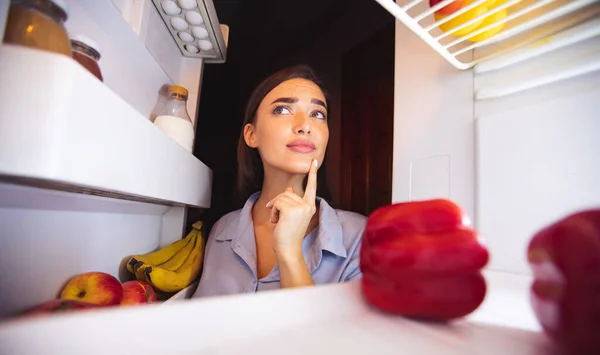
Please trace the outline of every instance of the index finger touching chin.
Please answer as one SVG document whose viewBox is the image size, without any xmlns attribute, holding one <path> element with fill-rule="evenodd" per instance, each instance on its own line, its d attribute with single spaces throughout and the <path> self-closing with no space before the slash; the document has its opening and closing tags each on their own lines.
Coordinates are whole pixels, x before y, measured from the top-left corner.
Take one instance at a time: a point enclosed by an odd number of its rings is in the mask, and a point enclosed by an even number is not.
<svg viewBox="0 0 600 355">
<path fill-rule="evenodd" d="M 316 204 L 315 203 L 317 186 L 317 170 L 318 164 L 317 159 L 313 160 L 308 174 L 308 178 L 304 196 L 304 200 L 312 205 Z"/>
</svg>

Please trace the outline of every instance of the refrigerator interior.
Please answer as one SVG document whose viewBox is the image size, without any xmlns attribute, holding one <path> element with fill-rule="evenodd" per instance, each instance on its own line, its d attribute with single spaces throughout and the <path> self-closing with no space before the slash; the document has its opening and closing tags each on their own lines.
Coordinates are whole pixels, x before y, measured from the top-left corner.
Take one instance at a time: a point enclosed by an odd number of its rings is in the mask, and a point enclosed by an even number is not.
<svg viewBox="0 0 600 355">
<path fill-rule="evenodd" d="M 457 201 L 467 212 L 492 252 L 488 270 L 524 275 L 530 274 L 526 256 L 527 243 L 536 230 L 570 213 L 600 205 L 600 163 L 596 152 L 600 151 L 600 142 L 595 138 L 600 132 L 599 112 L 600 74 L 598 67 L 600 60 L 600 8 L 598 2 L 591 1 L 584 7 L 556 21 L 545 24 L 543 31 L 551 34 L 535 41 L 530 38 L 517 38 L 494 44 L 494 53 L 500 53 L 519 39 L 527 45 L 510 50 L 507 55 L 485 61 L 472 69 L 458 70 L 405 25 L 397 20 L 396 35 L 393 200 L 398 201 L 444 197 Z M 561 39 L 556 28 L 563 28 L 565 19 L 578 19 L 569 28 L 592 29 L 592 34 L 577 42 L 553 50 L 552 45 Z M 466 64 L 479 57 L 490 56 L 490 48 L 482 47 L 466 52 L 461 57 Z M 398 5 L 418 4 L 411 9 L 415 15 L 428 10 L 427 1 L 398 1 Z M 551 10 L 575 3 L 568 1 L 554 1 Z M 503 62 L 513 63 L 496 70 L 488 68 Z M 536 5 L 536 1 L 522 1 L 521 6 Z M 548 51 L 528 58 L 526 53 Z M 483 56 L 478 50 L 487 51 Z"/>
<path fill-rule="evenodd" d="M 61 285 L 74 274 L 94 270 L 118 275 L 121 260 L 129 254 L 147 252 L 182 237 L 187 207 L 210 208 L 211 170 L 154 128 L 149 121 L 165 84 L 180 84 L 191 90 L 188 111 L 193 119 L 201 102 L 202 71 L 206 63 L 201 59 L 184 57 L 151 1 L 140 2 L 83 0 L 70 2 L 69 31 L 82 33 L 97 40 L 103 50 L 102 67 L 106 82 L 102 85 L 81 69 L 59 59 L 3 48 L 0 70 L 24 57 L 36 65 L 47 60 L 67 75 L 60 92 L 52 92 L 56 121 L 32 120 L 43 126 L 30 132 L 26 124 L 14 119 L 20 108 L 2 108 L 0 154 L 0 284 L 5 285 L 0 296 L 0 319 L 56 296 Z M 596 35 L 565 47 L 495 70 L 478 72 L 477 67 L 457 69 L 400 20 L 396 20 L 393 192 L 393 203 L 439 197 L 450 198 L 464 208 L 487 243 L 492 256 L 487 271 L 516 276 L 520 283 L 516 293 L 523 297 L 530 276 L 525 250 L 532 233 L 543 225 L 579 209 L 600 206 L 600 141 L 596 138 L 600 132 L 600 71 L 594 70 L 558 80 L 547 79 L 556 73 L 564 73 L 600 61 L 600 37 Z M 153 306 L 145 310 L 116 310 L 95 316 L 75 315 L 70 326 L 86 324 L 110 315 L 133 322 L 135 316 L 167 315 Z M 339 318 L 347 306 L 358 320 L 364 310 L 354 303 L 327 301 Z M 198 312 L 209 312 L 202 327 L 219 319 L 219 313 L 210 313 L 210 300 L 189 300 Z M 28 322 L 5 327 L 4 339 L 23 340 Z M 232 299 L 214 300 L 217 310 L 261 301 L 240 295 L 238 304 Z M 280 295 L 259 296 L 289 305 L 295 302 L 289 290 Z M 60 317 L 45 324 L 33 322 L 41 331 L 67 324 Z M 52 86 L 42 84 L 31 93 L 39 100 Z M 17 138 L 26 128 L 28 141 L 3 138 L 7 131 Z M 0 95 L 10 97 L 15 87 L 1 84 Z M 247 314 L 226 318 L 232 322 L 248 322 Z M 486 49 L 474 49 L 463 56 L 475 58 Z M 173 314 L 186 314 L 185 305 L 177 304 Z M 586 10 L 598 11 L 598 2 L 591 1 Z M 427 8 L 426 2 L 414 1 L 416 10 Z M 79 126 L 70 117 L 87 116 Z M 298 297 L 313 297 L 307 290 L 298 292 Z M 180 350 L 192 350 L 196 344 L 186 343 Z M 22 70 L 15 73 L 11 83 L 17 83 Z M 29 101 L 24 98 L 14 100 L 24 107 Z M 322 321 L 306 315 L 306 323 Z M 257 329 L 271 335 L 273 327 Z M 31 84 L 35 77 L 27 77 L 22 85 Z M 449 343 L 454 335 L 440 334 Z M 492 310 L 484 319 L 498 317 Z M 4 2 L 2 12 L 3 19 L 9 2 Z M 169 179 L 178 175 L 176 184 Z M 118 139 L 110 140 L 115 131 Z M 296 312 L 289 319 L 302 315 Z"/>
</svg>

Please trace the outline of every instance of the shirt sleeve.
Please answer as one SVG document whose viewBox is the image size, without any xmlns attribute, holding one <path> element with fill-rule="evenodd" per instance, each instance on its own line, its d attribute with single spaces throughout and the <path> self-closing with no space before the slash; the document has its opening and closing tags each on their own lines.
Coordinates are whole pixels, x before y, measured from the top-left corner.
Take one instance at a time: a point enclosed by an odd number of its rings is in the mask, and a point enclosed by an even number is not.
<svg viewBox="0 0 600 355">
<path fill-rule="evenodd" d="M 360 267 L 360 253 L 363 229 L 361 229 L 356 237 L 356 241 L 351 249 L 348 254 L 349 261 L 347 265 L 342 274 L 340 282 L 344 282 L 360 280 L 362 276 L 362 273 Z"/>
</svg>

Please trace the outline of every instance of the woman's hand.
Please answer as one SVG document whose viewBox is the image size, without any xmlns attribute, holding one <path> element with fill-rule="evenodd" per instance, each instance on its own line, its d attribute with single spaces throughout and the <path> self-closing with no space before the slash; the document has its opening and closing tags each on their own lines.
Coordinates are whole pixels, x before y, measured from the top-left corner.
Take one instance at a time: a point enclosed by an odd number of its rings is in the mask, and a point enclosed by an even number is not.
<svg viewBox="0 0 600 355">
<path fill-rule="evenodd" d="M 276 224 L 274 231 L 274 241 L 273 245 L 276 256 L 279 260 L 283 258 L 302 256 L 302 243 L 311 220 L 316 211 L 315 201 L 316 197 L 317 181 L 317 161 L 314 159 L 308 174 L 308 179 L 305 192 L 303 197 L 298 196 L 290 187 L 267 203 L 266 207 L 272 209 L 271 216 L 271 222 Z"/>
<path fill-rule="evenodd" d="M 311 220 L 316 211 L 315 201 L 316 197 L 317 161 L 313 160 L 309 171 L 306 189 L 303 197 L 297 196 L 291 187 L 267 203 L 266 207 L 272 209 L 270 222 L 275 223 L 273 246 L 280 273 L 280 286 L 284 288 L 314 285 L 311 275 L 302 253 L 302 243 Z"/>
</svg>

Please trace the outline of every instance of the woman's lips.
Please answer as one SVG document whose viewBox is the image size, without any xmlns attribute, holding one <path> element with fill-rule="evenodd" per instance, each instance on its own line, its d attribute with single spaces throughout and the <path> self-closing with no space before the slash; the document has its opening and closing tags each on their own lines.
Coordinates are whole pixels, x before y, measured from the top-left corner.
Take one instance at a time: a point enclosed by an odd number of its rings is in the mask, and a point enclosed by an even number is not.
<svg viewBox="0 0 600 355">
<path fill-rule="evenodd" d="M 299 140 L 288 144 L 287 147 L 291 150 L 295 152 L 304 153 L 310 153 L 315 151 L 316 149 L 315 144 L 310 141 L 303 140 Z"/>
</svg>

